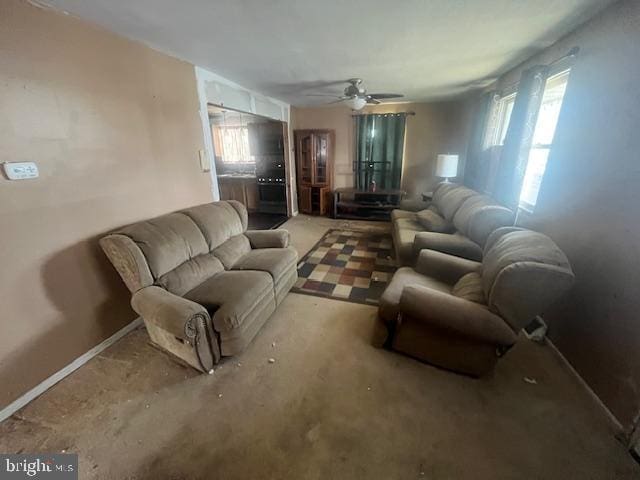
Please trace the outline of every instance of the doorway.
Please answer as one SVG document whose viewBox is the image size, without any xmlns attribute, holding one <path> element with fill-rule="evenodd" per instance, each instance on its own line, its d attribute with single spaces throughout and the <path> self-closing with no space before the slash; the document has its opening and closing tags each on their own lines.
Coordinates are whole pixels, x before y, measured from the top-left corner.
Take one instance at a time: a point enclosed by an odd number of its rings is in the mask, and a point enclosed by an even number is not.
<svg viewBox="0 0 640 480">
<path fill-rule="evenodd" d="M 288 201 L 289 190 L 287 132 L 287 123 L 215 105 L 208 105 L 208 111 L 214 154 L 215 169 L 221 200 L 235 200 L 244 204 L 249 214 L 249 229 L 264 229 L 275 228 L 283 223 L 289 218 Z"/>
</svg>

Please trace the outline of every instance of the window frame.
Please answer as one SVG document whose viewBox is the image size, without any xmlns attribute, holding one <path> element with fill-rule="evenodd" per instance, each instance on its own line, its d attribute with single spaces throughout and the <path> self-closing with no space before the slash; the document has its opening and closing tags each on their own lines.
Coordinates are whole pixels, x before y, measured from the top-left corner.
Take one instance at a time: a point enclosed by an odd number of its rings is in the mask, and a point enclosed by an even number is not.
<svg viewBox="0 0 640 480">
<path fill-rule="evenodd" d="M 539 114 L 543 107 L 544 97 L 549 82 L 559 77 L 563 76 L 567 77 L 564 82 L 565 86 L 560 102 L 560 106 L 554 128 L 550 143 L 532 143 L 529 148 L 527 159 L 527 164 L 525 168 L 525 176 L 520 191 L 518 201 L 518 209 L 530 214 L 534 212 L 537 202 L 548 164 L 549 158 L 551 154 L 555 141 L 556 134 L 559 121 L 562 110 L 571 72 L 571 67 L 564 66 L 550 71 L 545 81 L 545 85 L 543 89 L 543 98 L 540 104 L 534 128 L 534 133 L 538 126 Z M 531 153 L 535 150 L 547 150 L 547 155 L 545 161 L 543 170 L 535 198 L 535 203 L 532 204 L 522 199 L 522 194 L 525 189 L 525 185 L 524 181 L 529 168 Z"/>
</svg>

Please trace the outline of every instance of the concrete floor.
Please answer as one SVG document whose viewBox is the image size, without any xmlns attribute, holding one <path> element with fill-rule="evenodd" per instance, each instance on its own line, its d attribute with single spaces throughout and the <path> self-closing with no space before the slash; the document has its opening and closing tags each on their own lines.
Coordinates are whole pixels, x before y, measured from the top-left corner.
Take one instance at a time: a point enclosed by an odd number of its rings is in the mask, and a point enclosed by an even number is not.
<svg viewBox="0 0 640 480">
<path fill-rule="evenodd" d="M 493 377 L 476 380 L 443 371 L 394 353 L 371 347 L 370 340 L 377 328 L 375 307 L 295 294 L 290 294 L 243 355 L 224 361 L 213 376 L 202 375 L 178 364 L 148 344 L 145 329 L 134 331 L 0 425 L 0 452 L 66 451 L 79 453 L 81 479 L 167 478 L 248 479 L 620 479 L 640 478 L 640 469 L 614 438 L 614 431 L 605 416 L 549 348 L 521 340 L 499 364 Z M 298 250 L 304 254 L 327 229 L 343 222 L 299 216 L 286 222 Z M 524 376 L 536 379 L 537 385 L 524 382 Z"/>
</svg>

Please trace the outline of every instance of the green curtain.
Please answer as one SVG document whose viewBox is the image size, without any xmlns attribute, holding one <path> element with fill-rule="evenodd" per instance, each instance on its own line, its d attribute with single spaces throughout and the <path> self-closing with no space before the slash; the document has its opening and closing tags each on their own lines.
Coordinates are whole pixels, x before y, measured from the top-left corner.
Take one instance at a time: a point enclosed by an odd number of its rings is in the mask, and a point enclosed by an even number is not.
<svg viewBox="0 0 640 480">
<path fill-rule="evenodd" d="M 401 184 L 402 164 L 406 119 L 406 114 L 402 113 L 395 114 L 369 114 L 356 116 L 356 157 L 355 166 L 356 188 L 367 191 L 373 179 L 378 189 L 399 189 Z"/>
<path fill-rule="evenodd" d="M 511 208 L 517 208 L 519 204 L 519 197 L 523 182 L 534 132 L 536 122 L 544 91 L 548 70 L 548 66 L 538 65 L 523 71 L 518 86 L 518 90 L 503 146 L 501 152 L 498 170 L 496 175 L 494 197 L 503 204 Z"/>
</svg>

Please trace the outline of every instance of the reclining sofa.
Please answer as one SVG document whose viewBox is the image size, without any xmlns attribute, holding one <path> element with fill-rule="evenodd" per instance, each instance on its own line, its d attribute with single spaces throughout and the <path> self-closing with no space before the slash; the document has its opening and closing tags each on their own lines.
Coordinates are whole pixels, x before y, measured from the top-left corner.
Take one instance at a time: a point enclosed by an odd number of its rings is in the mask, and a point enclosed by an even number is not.
<svg viewBox="0 0 640 480">
<path fill-rule="evenodd" d="M 574 283 L 574 275 L 565 255 L 550 238 L 540 233 L 513 227 L 504 227 L 493 232 L 487 240 L 482 263 L 430 250 L 421 250 L 416 268 L 404 267 L 398 269 L 380 299 L 379 314 L 388 331 L 386 346 L 432 364 L 465 374 L 480 376 L 491 371 L 499 358 L 517 341 L 520 330 L 562 296 Z"/>
<path fill-rule="evenodd" d="M 289 244 L 289 233 L 285 230 L 247 231 L 247 210 L 241 203 L 234 201 L 220 201 L 193 207 L 128 226 L 106 236 L 100 240 L 101 247 L 132 293 L 131 306 L 142 317 L 153 343 L 201 371 L 211 373 L 221 356 L 229 356 L 239 353 L 248 345 L 297 280 L 297 253 Z"/>
<path fill-rule="evenodd" d="M 393 210 L 391 214 L 392 232 L 397 260 L 402 265 L 414 265 L 421 249 L 430 249 L 477 261 L 482 259 L 483 248 L 488 237 L 495 229 L 513 224 L 514 215 L 511 210 L 498 204 L 488 196 L 480 194 L 464 186 L 451 183 L 441 183 L 436 187 L 431 203 L 424 209 L 417 212 L 406 210 Z"/>
</svg>

